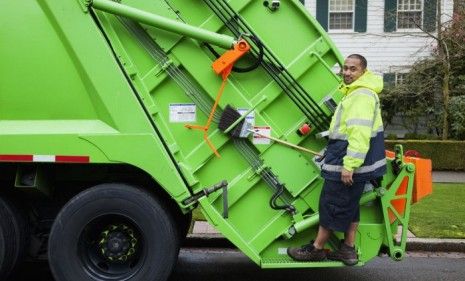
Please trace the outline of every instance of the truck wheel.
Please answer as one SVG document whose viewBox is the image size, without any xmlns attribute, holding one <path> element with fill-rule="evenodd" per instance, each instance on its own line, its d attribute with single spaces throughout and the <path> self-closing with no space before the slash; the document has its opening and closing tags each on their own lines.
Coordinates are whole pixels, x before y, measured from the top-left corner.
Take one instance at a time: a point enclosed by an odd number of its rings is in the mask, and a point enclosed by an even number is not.
<svg viewBox="0 0 465 281">
<path fill-rule="evenodd" d="M 102 184 L 82 192 L 69 201 L 62 209 L 53 224 L 49 238 L 49 260 L 51 271 L 57 281 L 107 280 L 129 280 L 134 281 L 163 280 L 167 279 L 176 261 L 179 244 L 174 223 L 169 213 L 158 200 L 147 193 L 137 188 L 123 184 Z"/>
<path fill-rule="evenodd" d="M 26 224 L 24 219 L 18 209 L 13 206 L 10 202 L 3 198 L 0 198 L 0 280 L 4 280 L 13 270 L 19 263 L 25 253 L 26 237 Z"/>
</svg>

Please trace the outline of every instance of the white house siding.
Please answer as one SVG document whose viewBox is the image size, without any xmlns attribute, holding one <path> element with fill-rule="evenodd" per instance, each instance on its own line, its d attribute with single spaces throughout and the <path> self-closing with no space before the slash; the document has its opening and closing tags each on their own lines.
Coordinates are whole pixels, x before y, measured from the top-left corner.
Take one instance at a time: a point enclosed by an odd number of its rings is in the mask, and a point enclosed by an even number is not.
<svg viewBox="0 0 465 281">
<path fill-rule="evenodd" d="M 351 32 L 328 32 L 331 37 L 344 56 L 354 53 L 359 53 L 363 55 L 367 58 L 370 69 L 375 72 L 382 73 L 403 72 L 408 69 L 410 65 L 420 58 L 428 56 L 434 46 L 434 41 L 423 32 L 407 32 L 399 31 L 388 33 L 384 33 L 384 0 L 368 0 L 367 28 L 367 32 L 363 33 Z M 442 0 L 442 6 L 443 20 L 448 20 L 452 14 L 453 8 L 453 0 Z M 306 0 L 305 5 L 312 15 L 316 15 L 316 0 Z"/>
</svg>

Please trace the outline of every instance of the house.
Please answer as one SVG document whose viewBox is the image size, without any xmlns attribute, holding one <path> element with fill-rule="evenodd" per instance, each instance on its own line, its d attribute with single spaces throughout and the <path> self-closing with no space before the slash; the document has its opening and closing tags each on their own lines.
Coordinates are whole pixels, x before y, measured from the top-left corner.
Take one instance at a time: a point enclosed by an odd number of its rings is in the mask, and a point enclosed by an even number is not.
<svg viewBox="0 0 465 281">
<path fill-rule="evenodd" d="M 434 33 L 437 27 L 436 16 L 437 0 L 300 0 L 328 33 L 344 56 L 354 53 L 362 54 L 367 58 L 369 69 L 383 75 L 385 82 L 399 83 L 403 80 L 403 75 L 415 61 L 430 54 L 435 45 L 434 41 L 426 32 Z M 445 22 L 452 17 L 454 0 L 441 0 L 441 21 Z"/>
</svg>

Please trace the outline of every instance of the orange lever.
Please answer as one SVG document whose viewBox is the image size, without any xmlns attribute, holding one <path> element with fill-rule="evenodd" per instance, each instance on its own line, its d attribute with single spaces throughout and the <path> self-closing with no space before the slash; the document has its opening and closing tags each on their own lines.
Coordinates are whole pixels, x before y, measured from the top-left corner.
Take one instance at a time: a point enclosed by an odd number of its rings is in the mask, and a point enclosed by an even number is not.
<svg viewBox="0 0 465 281">
<path fill-rule="evenodd" d="M 208 137 L 208 131 L 215 112 L 224 90 L 226 83 L 227 79 L 230 74 L 234 64 L 237 60 L 250 50 L 250 45 L 244 40 L 242 39 L 234 45 L 232 50 L 229 50 L 223 54 L 223 55 L 213 62 L 212 67 L 216 74 L 221 74 L 223 82 L 222 83 L 215 99 L 215 101 L 208 118 L 207 122 L 204 126 L 198 125 L 194 125 L 186 124 L 185 127 L 191 129 L 201 130 L 204 131 L 203 137 L 207 144 L 217 157 L 221 157 L 217 150 L 211 142 Z"/>
<path fill-rule="evenodd" d="M 223 54 L 223 55 L 213 62 L 212 67 L 216 74 L 221 74 L 223 79 L 226 80 L 231 71 L 234 64 L 237 60 L 250 50 L 250 45 L 244 40 L 242 39 L 234 45 L 232 50 L 229 50 Z"/>
</svg>

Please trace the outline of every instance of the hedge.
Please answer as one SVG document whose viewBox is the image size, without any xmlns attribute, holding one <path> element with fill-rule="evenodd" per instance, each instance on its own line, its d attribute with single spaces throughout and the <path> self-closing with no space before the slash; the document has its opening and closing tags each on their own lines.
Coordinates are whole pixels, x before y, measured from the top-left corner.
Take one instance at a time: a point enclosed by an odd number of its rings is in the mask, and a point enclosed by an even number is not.
<svg viewBox="0 0 465 281">
<path fill-rule="evenodd" d="M 432 160 L 433 170 L 458 170 L 465 171 L 465 141 L 449 141 L 427 140 L 385 140 L 386 149 L 393 150 L 394 144 L 402 144 L 404 149 L 404 153 L 408 150 L 415 150 L 419 152 L 422 158 L 428 158 Z"/>
</svg>

